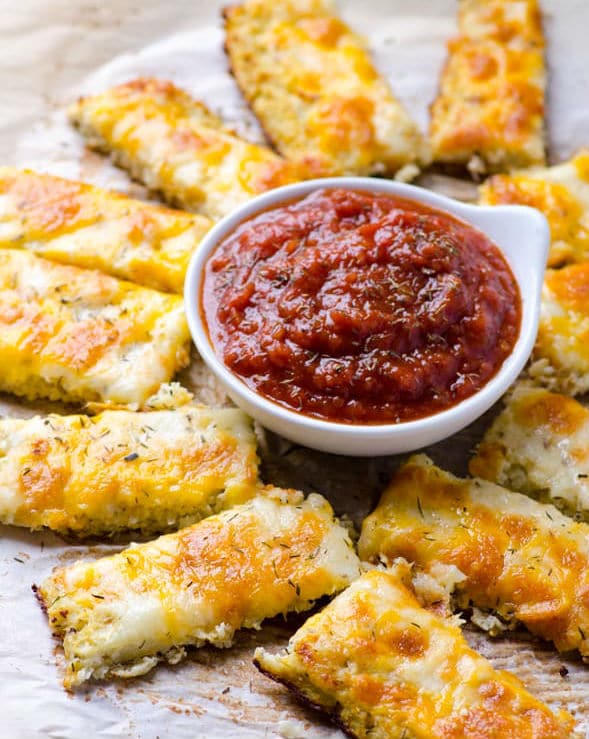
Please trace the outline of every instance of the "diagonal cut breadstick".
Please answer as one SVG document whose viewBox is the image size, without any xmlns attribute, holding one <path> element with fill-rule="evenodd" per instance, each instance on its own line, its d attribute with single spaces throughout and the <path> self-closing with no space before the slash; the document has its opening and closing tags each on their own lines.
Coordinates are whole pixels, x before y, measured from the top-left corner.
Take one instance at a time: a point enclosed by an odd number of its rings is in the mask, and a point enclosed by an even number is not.
<svg viewBox="0 0 589 739">
<path fill-rule="evenodd" d="M 487 660 L 469 647 L 455 619 L 441 617 L 421 607 L 411 587 L 408 566 L 400 560 L 391 571 L 372 570 L 358 579 L 318 614 L 309 618 L 291 639 L 285 653 L 274 655 L 259 647 L 255 654 L 255 663 L 263 673 L 284 684 L 305 702 L 325 712 L 351 736 L 361 739 L 462 739 L 466 737 L 524 739 L 564 739 L 572 736 L 574 721 L 564 710 L 556 714 L 526 691 L 522 683 L 510 673 L 495 670 Z"/>
<path fill-rule="evenodd" d="M 226 49 L 233 73 L 245 97 L 278 150 L 286 157 L 303 164 L 305 168 L 320 176 L 347 175 L 393 174 L 403 166 L 427 163 L 429 153 L 420 131 L 376 69 L 362 39 L 334 14 L 333 3 L 322 0 L 249 0 L 225 9 Z"/>
<path fill-rule="evenodd" d="M 544 103 L 546 76 L 543 54 L 544 44 L 540 11 L 537 0 L 460 0 L 458 20 L 459 34 L 449 44 L 447 61 L 442 74 L 440 92 L 431 109 L 430 139 L 434 161 L 471 166 L 473 170 L 502 171 L 512 168 L 543 164 L 545 160 Z"/>
<path fill-rule="evenodd" d="M 184 646 L 209 643 L 221 647 L 229 647 L 237 628 L 258 628 L 264 619 L 292 611 L 305 611 L 315 600 L 342 590 L 360 573 L 358 560 L 347 531 L 334 520 L 332 509 L 324 498 L 314 493 L 305 500 L 302 493 L 269 488 L 248 503 L 151 542 L 133 546 L 113 556 L 58 569 L 37 591 L 54 633 L 62 639 L 67 665 L 65 684 L 70 689 L 91 678 L 130 677 L 146 673 L 161 659 L 176 663 L 185 654 Z"/>
<path fill-rule="evenodd" d="M 241 411 L 231 408 L 210 408 L 188 404 L 174 410 L 139 412 L 120 410 L 106 411 L 96 416 L 52 414 L 44 418 L 0 419 L 0 523 L 36 528 L 45 526 L 56 531 L 83 536 L 112 535 L 120 531 L 137 530 L 144 534 L 158 533 L 192 523 L 206 516 L 247 500 L 256 494 L 257 478 L 256 440 L 249 419 Z"/>
<path fill-rule="evenodd" d="M 576 522 L 560 513 L 554 506 L 542 504 L 528 497 L 479 479 L 460 479 L 438 468 L 423 454 L 411 458 L 394 476 L 375 511 L 364 521 L 359 546 L 361 559 L 390 561 L 402 556 L 435 577 L 446 566 L 457 567 L 464 577 L 454 577 L 454 603 L 459 608 L 477 607 L 476 622 L 489 631 L 496 632 L 521 622 L 532 633 L 554 643 L 559 651 L 579 650 L 582 656 L 589 657 L 589 525 Z"/>
<path fill-rule="evenodd" d="M 0 249 L 0 389 L 31 399 L 42 397 L 76 403 L 102 402 L 112 404 L 140 406 L 188 362 L 189 333 L 181 297 L 141 287 L 98 272 L 59 264 L 43 259 L 21 250 Z"/>
</svg>

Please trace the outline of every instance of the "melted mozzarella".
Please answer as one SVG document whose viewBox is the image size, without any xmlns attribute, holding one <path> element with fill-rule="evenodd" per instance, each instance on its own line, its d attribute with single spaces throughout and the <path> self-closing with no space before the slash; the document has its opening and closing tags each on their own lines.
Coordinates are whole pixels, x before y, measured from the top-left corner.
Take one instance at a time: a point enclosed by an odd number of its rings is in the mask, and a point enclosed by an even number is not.
<svg viewBox="0 0 589 739">
<path fill-rule="evenodd" d="M 480 203 L 486 205 L 517 204 L 535 207 L 542 211 L 548 220 L 551 231 L 551 246 L 548 261 L 550 267 L 560 266 L 564 264 L 586 262 L 589 258 L 589 151 L 582 151 L 569 161 L 547 168 L 538 167 L 520 171 L 507 175 L 497 175 L 488 179 L 480 188 Z"/>
<path fill-rule="evenodd" d="M 182 293 L 185 274 L 191 255 L 212 223 L 206 218 L 145 203 L 89 185 L 42 174 L 5 167 L 0 169 L 0 247 L 25 249 L 51 260 L 80 267 L 93 269 L 152 288 L 177 293 Z"/>
</svg>

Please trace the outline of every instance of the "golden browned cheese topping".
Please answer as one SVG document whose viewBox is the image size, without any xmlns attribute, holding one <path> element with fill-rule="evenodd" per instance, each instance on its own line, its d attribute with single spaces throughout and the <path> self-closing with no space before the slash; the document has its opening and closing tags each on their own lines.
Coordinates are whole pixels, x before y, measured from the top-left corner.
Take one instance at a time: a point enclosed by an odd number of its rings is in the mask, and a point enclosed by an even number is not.
<svg viewBox="0 0 589 739">
<path fill-rule="evenodd" d="M 119 554 L 92 562 L 82 562 L 58 570 L 39 588 L 39 596 L 46 609 L 53 632 L 63 639 L 67 667 L 65 685 L 71 688 L 91 678 L 130 677 L 147 672 L 162 658 L 175 662 L 184 654 L 183 645 L 199 646 L 207 642 L 220 646 L 230 646 L 236 628 L 257 628 L 265 618 L 309 608 L 314 600 L 343 590 L 359 573 L 359 563 L 347 531 L 335 521 L 331 507 L 320 495 L 312 494 L 307 499 L 299 492 L 260 487 L 258 495 L 249 502 L 146 544 L 133 545 Z"/>
<path fill-rule="evenodd" d="M 546 428 L 554 433 L 565 436 L 570 436 L 579 429 L 581 424 L 586 424 L 589 418 L 589 413 L 586 408 L 572 398 L 561 395 L 549 393 L 540 389 L 530 390 L 531 395 L 515 408 L 515 419 L 517 423 L 524 425 L 531 429 L 539 429 Z"/>
<path fill-rule="evenodd" d="M 181 298 L 134 285 L 97 272 L 54 263 L 19 250 L 3 249 L 0 253 L 0 360 L 3 366 L 0 381 L 0 389 L 30 398 L 43 397 L 73 402 L 97 401 L 140 405 L 188 361 L 187 343 L 189 336 Z"/>
<path fill-rule="evenodd" d="M 587 311 L 587 298 L 589 295 L 589 264 L 583 264 L 570 267 L 566 269 L 557 271 L 553 270 L 546 271 L 545 283 L 547 288 L 561 307 L 565 310 L 577 312 Z"/>
<path fill-rule="evenodd" d="M 332 3 L 321 0 L 289 0 L 278 2 L 267 0 L 247 0 L 225 9 L 226 48 L 234 75 L 247 100 L 278 150 L 285 156 L 302 164 L 309 172 L 320 176 L 354 174 L 393 173 L 405 164 L 426 162 L 428 154 L 420 132 L 377 71 L 361 39 L 334 14 Z"/>
<path fill-rule="evenodd" d="M 447 62 L 442 75 L 440 93 L 433 105 L 430 132 L 434 161 L 468 164 L 474 157 L 479 157 L 487 170 L 496 171 L 518 166 L 544 163 L 544 108 L 545 74 L 543 54 L 544 44 L 539 8 L 536 0 L 461 0 L 459 8 L 459 35 L 449 43 Z"/>
<path fill-rule="evenodd" d="M 542 211 L 547 218 L 551 229 L 551 246 L 548 262 L 550 267 L 576 262 L 583 262 L 589 260 L 589 152 L 582 151 L 570 161 L 548 168 L 536 168 L 519 172 L 509 175 L 496 175 L 487 180 L 480 188 L 480 203 L 490 205 L 516 204 L 534 207 Z"/>
<path fill-rule="evenodd" d="M 495 671 L 488 661 L 468 647 L 456 620 L 440 617 L 420 606 L 411 588 L 408 564 L 400 561 L 389 571 L 372 570 L 359 578 L 320 613 L 310 618 L 291 638 L 286 652 L 274 655 L 261 648 L 256 651 L 255 662 L 264 673 L 292 689 L 295 693 L 333 716 L 350 735 L 362 739 L 388 739 L 393 736 L 415 739 L 553 739 L 571 737 L 573 718 L 564 712 L 555 715 L 549 708 L 527 692 L 522 684 L 511 673 Z"/>
<path fill-rule="evenodd" d="M 223 125 L 222 121 L 199 102 L 170 82 L 151 78 L 142 78 L 113 88 L 102 94 L 80 99 L 70 110 L 71 120 L 87 139 L 90 146 L 112 154 L 115 161 L 148 187 L 158 191 L 171 203 L 212 218 L 218 218 L 258 193 L 298 180 L 300 171 L 267 148 L 241 139 Z"/>
<path fill-rule="evenodd" d="M 455 593 L 457 605 L 464 607 L 471 603 L 481 609 L 494 613 L 504 622 L 520 621 L 533 633 L 553 642 L 562 651 L 577 649 L 584 655 L 589 655 L 589 526 L 564 517 L 557 509 L 479 479 L 459 479 L 439 469 L 426 456 L 414 456 L 398 471 L 385 492 L 377 508 L 364 522 L 359 546 L 360 558 L 375 561 L 380 558 L 390 561 L 397 557 L 405 557 L 427 572 L 437 564 L 456 566 L 466 578 L 457 584 Z"/>
<path fill-rule="evenodd" d="M 535 362 L 530 369 L 530 373 L 534 380 L 551 389 L 572 394 L 578 394 L 588 391 L 589 385 L 589 263 L 566 266 L 558 270 L 550 269 L 546 271 L 542 295 L 540 322 L 536 344 L 533 355 Z"/>
<path fill-rule="evenodd" d="M 95 269 L 145 286 L 170 292 L 181 293 L 188 263 L 193 252 L 212 223 L 206 218 L 145 203 L 83 183 L 3 166 L 0 170 L 0 247 L 25 249 L 51 260 L 80 267 Z"/>
<path fill-rule="evenodd" d="M 530 494 L 537 498 L 549 500 L 566 512 L 589 519 L 589 410 L 572 398 L 535 387 L 520 385 L 508 397 L 505 408 L 488 430 L 470 464 L 471 473 L 518 491 Z"/>
<path fill-rule="evenodd" d="M 109 535 L 128 529 L 157 533 L 196 521 L 203 517 L 248 500 L 257 490 L 257 462 L 255 437 L 249 419 L 239 410 L 186 405 L 179 409 L 148 412 L 107 411 L 95 417 L 51 415 L 43 418 L 0 420 L 0 522 L 32 528 L 46 526 L 57 531 L 82 535 Z"/>
</svg>

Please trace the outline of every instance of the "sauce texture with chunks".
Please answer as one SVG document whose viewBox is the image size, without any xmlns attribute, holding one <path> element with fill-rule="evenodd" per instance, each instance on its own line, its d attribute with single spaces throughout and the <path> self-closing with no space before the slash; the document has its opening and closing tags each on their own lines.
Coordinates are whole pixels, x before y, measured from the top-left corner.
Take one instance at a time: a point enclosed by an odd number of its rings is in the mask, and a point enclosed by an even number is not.
<svg viewBox="0 0 589 739">
<path fill-rule="evenodd" d="M 269 209 L 243 222 L 218 245 L 206 263 L 201 309 L 214 350 L 230 370 L 255 391 L 273 401 L 307 415 L 336 422 L 377 424 L 401 422 L 435 414 L 474 394 L 493 377 L 512 350 L 520 332 L 521 302 L 518 286 L 507 263 L 497 247 L 482 232 L 444 212 L 388 194 L 339 189 L 325 189 Z"/>
</svg>

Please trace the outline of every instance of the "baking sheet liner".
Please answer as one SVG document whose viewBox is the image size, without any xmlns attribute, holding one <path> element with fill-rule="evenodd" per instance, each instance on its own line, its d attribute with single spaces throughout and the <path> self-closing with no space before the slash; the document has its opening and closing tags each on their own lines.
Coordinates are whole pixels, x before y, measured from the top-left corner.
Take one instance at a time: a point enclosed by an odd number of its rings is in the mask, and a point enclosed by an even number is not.
<svg viewBox="0 0 589 739">
<path fill-rule="evenodd" d="M 91 685 L 70 696 L 61 687 L 62 656 L 31 591 L 57 565 L 98 557 L 119 548 L 95 542 L 84 546 L 47 534 L 0 526 L 0 731 L 7 739 L 105 737 L 218 739 L 229 737 L 343 737 L 317 714 L 301 707 L 282 688 L 260 675 L 251 663 L 252 650 L 259 644 L 277 648 L 285 643 L 302 618 L 270 621 L 260 632 L 241 632 L 230 650 L 202 649 L 192 651 L 187 660 L 176 666 L 161 665 L 144 678 Z M 217 2 L 109 0 L 104 3 L 26 0 L 4 8 L 0 22 L 2 45 L 0 49 L 0 150 L 3 162 L 85 180 L 145 198 L 149 195 L 101 157 L 88 152 L 65 120 L 64 107 L 79 94 L 96 92 L 139 75 L 168 77 L 202 99 L 246 136 L 261 140 L 261 133 L 226 70 Z M 395 90 L 424 129 L 427 123 L 427 108 L 435 94 L 446 39 L 453 33 L 455 4 L 450 0 L 350 0 L 339 3 L 343 15 L 371 42 L 379 68 L 389 76 Z M 544 0 L 550 76 L 549 123 L 551 160 L 558 161 L 589 141 L 589 47 L 586 42 L 589 6 L 584 0 Z M 325 493 L 339 514 L 348 514 L 358 524 L 372 507 L 398 459 L 343 459 L 304 449 L 268 433 L 262 445 L 263 475 L 268 482 Z M 492 640 L 470 626 L 466 631 L 469 641 L 498 667 L 514 671 L 536 695 L 551 704 L 569 707 L 589 736 L 589 670 L 577 659 L 566 659 L 523 632 Z M 489 414 L 468 430 L 429 450 L 436 461 L 463 474 L 468 453 L 488 423 Z M 195 355 L 181 379 L 203 403 L 225 403 L 223 394 Z M 0 396 L 0 414 L 23 416 L 67 409 L 55 404 L 26 404 Z M 461 197 L 472 197 L 472 186 L 438 177 L 427 177 L 428 184 Z"/>
</svg>

